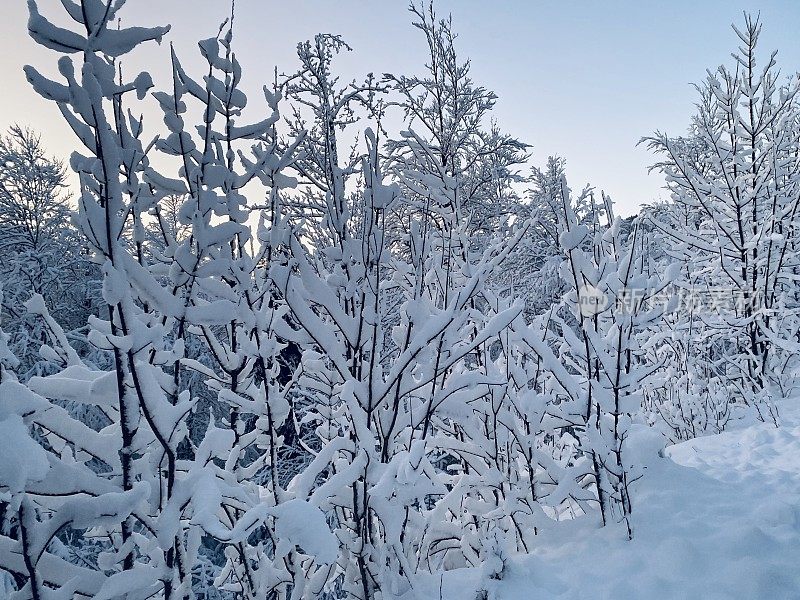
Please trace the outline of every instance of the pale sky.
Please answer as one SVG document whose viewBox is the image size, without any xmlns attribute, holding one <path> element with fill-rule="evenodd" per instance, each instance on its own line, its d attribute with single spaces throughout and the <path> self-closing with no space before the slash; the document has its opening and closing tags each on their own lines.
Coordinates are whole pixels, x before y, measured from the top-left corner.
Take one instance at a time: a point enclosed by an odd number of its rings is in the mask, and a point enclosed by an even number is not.
<svg viewBox="0 0 800 600">
<path fill-rule="evenodd" d="M 621 214 L 633 214 L 639 205 L 665 196 L 662 178 L 646 171 L 655 158 L 635 143 L 658 128 L 676 136 L 685 132 L 697 96 L 690 83 L 702 80 L 707 69 L 729 61 L 738 41 L 729 23 L 742 24 L 742 10 L 761 13 L 763 28 L 761 46 L 763 61 L 773 49 L 779 50 L 778 63 L 785 75 L 800 69 L 800 0 L 513 0 L 437 0 L 437 11 L 443 16 L 451 11 L 458 36 L 457 49 L 462 58 L 471 57 L 473 80 L 500 95 L 494 114 L 502 129 L 533 145 L 533 163 L 541 165 L 552 153 L 566 157 L 571 188 L 578 188 L 588 182 L 612 195 Z M 295 68 L 295 44 L 320 32 L 341 34 L 355 50 L 337 61 L 343 81 L 369 72 L 422 73 L 426 48 L 421 33 L 411 26 L 406 0 L 237 0 L 235 49 L 244 69 L 244 88 L 255 101 L 262 84 L 271 81 L 274 67 L 289 72 Z M 31 63 L 44 73 L 55 73 L 56 54 L 33 44 L 26 32 L 27 9 L 25 0 L 0 0 L 0 68 L 4 74 L 0 105 L 0 130 L 16 122 L 39 130 L 50 152 L 66 159 L 77 145 L 55 106 L 34 94 L 25 80 L 21 66 Z M 120 14 L 126 25 L 173 25 L 169 37 L 191 72 L 199 65 L 196 41 L 213 36 L 230 9 L 226 0 L 129 0 Z M 159 85 L 169 78 L 169 45 L 152 46 L 125 60 L 128 72 L 146 67 Z M 39 11 L 56 22 L 64 23 L 59 0 L 39 0 Z M 150 119 L 149 132 L 163 129 L 159 120 Z"/>
</svg>

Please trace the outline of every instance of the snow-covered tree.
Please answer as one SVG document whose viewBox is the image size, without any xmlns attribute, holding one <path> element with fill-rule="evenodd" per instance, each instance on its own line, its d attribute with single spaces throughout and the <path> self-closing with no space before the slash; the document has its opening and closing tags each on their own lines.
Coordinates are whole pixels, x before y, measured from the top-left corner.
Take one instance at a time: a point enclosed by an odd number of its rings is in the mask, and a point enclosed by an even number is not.
<svg viewBox="0 0 800 600">
<path fill-rule="evenodd" d="M 350 222 L 351 202 L 359 202 L 352 195 L 351 178 L 360 174 L 364 150 L 357 142 L 348 148 L 345 136 L 352 135 L 351 128 L 364 116 L 380 118 L 383 111 L 381 97 L 387 90 L 387 85 L 381 82 L 370 72 L 361 83 L 339 84 L 340 77 L 335 74 L 333 62 L 338 53 L 353 50 L 340 36 L 329 34 L 317 34 L 313 40 L 297 44 L 297 56 L 301 65 L 293 75 L 283 75 L 275 85 L 292 105 L 293 115 L 287 122 L 290 139 L 301 139 L 298 155 L 293 165 L 303 184 L 298 193 L 293 194 L 286 207 L 295 223 L 305 229 L 305 235 L 320 246 L 330 242 L 325 235 L 343 241 L 348 234 L 343 230 Z M 322 223 L 327 219 L 340 219 L 335 223 Z"/>
<path fill-rule="evenodd" d="M 638 239 L 638 226 L 625 239 L 621 233 L 622 220 L 614 217 L 611 200 L 603 194 L 602 204 L 596 200 L 591 188 L 586 188 L 578 198 L 573 197 L 562 174 L 556 227 L 562 259 L 560 270 L 566 289 L 561 302 L 528 326 L 519 328 L 521 337 L 539 359 L 547 381 L 545 388 L 562 399 L 549 410 L 576 434 L 579 453 L 588 463 L 581 488 L 591 481 L 604 525 L 613 520 L 624 523 L 632 536 L 630 486 L 632 467 L 625 459 L 625 444 L 633 417 L 639 412 L 645 389 L 654 373 L 661 365 L 647 360 L 645 341 L 653 324 L 659 323 L 665 313 L 674 308 L 675 300 L 665 301 L 663 295 L 666 284 L 658 275 L 650 273 Z M 585 494 L 574 494 L 572 499 L 584 512 L 588 500 Z"/>
<path fill-rule="evenodd" d="M 24 304 L 34 294 L 41 294 L 57 316 L 60 324 L 69 331 L 82 327 L 88 316 L 97 310 L 98 272 L 89 260 L 77 231 L 72 225 L 65 171 L 61 162 L 48 156 L 39 135 L 28 129 L 15 125 L 0 140 L 0 277 L 5 283 L 5 297 L 2 306 L 7 328 L 12 337 L 10 344 L 21 363 L 18 373 L 23 379 L 47 367 L 39 360 L 38 349 L 46 337 L 40 320 L 25 311 Z"/>
<path fill-rule="evenodd" d="M 758 404 L 789 392 L 796 367 L 794 344 L 797 329 L 796 278 L 797 213 L 800 200 L 800 162 L 798 158 L 798 79 L 795 75 L 782 82 L 772 53 L 763 65 L 757 63 L 757 46 L 761 29 L 760 19 L 746 16 L 744 29 L 733 28 L 741 43 L 732 68 L 722 66 L 698 87 L 700 99 L 688 138 L 671 138 L 661 132 L 642 141 L 664 158 L 654 167 L 665 173 L 676 209 L 664 212 L 651 222 L 662 232 L 668 256 L 687 265 L 687 281 L 696 296 L 705 289 L 724 298 L 692 319 L 718 343 L 703 346 L 712 353 L 704 358 L 714 377 L 721 377 L 734 389 L 733 400 L 746 404 Z"/>
<path fill-rule="evenodd" d="M 454 181 L 454 188 L 461 211 L 459 218 L 469 221 L 471 234 L 488 240 L 502 228 L 508 227 L 516 214 L 518 198 L 514 185 L 522 181 L 517 169 L 526 159 L 528 145 L 501 131 L 495 122 L 489 122 L 498 95 L 472 81 L 470 61 L 459 59 L 455 47 L 456 34 L 453 29 L 452 18 L 443 19 L 437 16 L 432 1 L 426 5 L 412 2 L 409 9 L 415 19 L 413 25 L 423 33 L 428 49 L 424 76 L 386 75 L 398 99 L 389 103 L 403 110 L 407 128 L 415 131 L 434 151 L 435 163 L 415 152 L 408 142 L 413 138 L 406 136 L 388 141 L 387 147 L 392 160 L 391 167 L 394 172 L 410 169 L 437 176 L 439 168 Z M 406 226 L 409 219 L 397 216 L 399 229 Z"/>
</svg>

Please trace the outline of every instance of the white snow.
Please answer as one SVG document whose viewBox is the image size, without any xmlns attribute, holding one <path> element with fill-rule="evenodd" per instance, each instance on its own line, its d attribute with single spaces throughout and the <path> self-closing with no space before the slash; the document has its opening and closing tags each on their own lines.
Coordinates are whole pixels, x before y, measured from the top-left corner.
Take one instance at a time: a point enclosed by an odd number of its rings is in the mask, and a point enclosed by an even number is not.
<svg viewBox="0 0 800 600">
<path fill-rule="evenodd" d="M 324 564 L 334 564 L 338 553 L 338 545 L 326 522 L 324 513 L 307 502 L 295 498 L 273 508 L 269 511 L 275 516 L 275 533 L 282 540 L 275 553 L 287 552 L 294 545 L 300 547 L 305 553 L 314 556 L 316 560 Z"/>
<path fill-rule="evenodd" d="M 45 477 L 49 469 L 49 465 L 46 452 L 34 441 L 29 437 L 27 428 L 19 415 L 11 415 L 0 421 L 0 478 L 0 486 L 6 487 L 15 492 L 25 489 L 27 481 L 39 481 Z"/>
<path fill-rule="evenodd" d="M 55 102 L 85 150 L 69 159 L 81 182 L 74 217 L 39 208 L 45 228 L 30 226 L 29 192 L 6 201 L 9 184 L 33 170 L 15 151 L 2 158 L 0 246 L 15 253 L 2 312 L 14 326 L 0 332 L 0 570 L 14 573 L 13 598 L 187 598 L 274 598 L 278 600 L 506 600 L 554 598 L 800 598 L 800 399 L 785 405 L 782 427 L 733 421 L 742 413 L 773 410 L 772 398 L 797 389 L 800 373 L 800 300 L 796 268 L 800 261 L 800 78 L 782 84 L 772 62 L 754 67 L 760 22 L 746 15 L 735 70 L 709 71 L 689 138 L 657 134 L 642 141 L 659 155 L 671 201 L 647 207 L 633 220 L 615 218 L 611 198 L 589 186 L 572 195 L 560 157 L 525 178 L 528 145 L 502 132 L 490 114 L 497 96 L 471 80 L 469 62 L 457 57 L 451 23 L 416 1 L 409 7 L 431 53 L 423 76 L 367 75 L 363 83 L 340 81 L 333 58 L 351 48 L 338 35 L 322 34 L 297 45 L 298 72 L 275 76 L 260 115 L 250 112 L 232 42 L 234 14 L 199 49 L 209 67 L 193 78 L 170 48 L 171 84 L 154 93 L 166 127 L 146 128 L 140 106 L 155 81 L 146 71 L 127 81 L 118 67 L 123 55 L 146 41 L 160 41 L 170 28 L 119 27 L 123 0 L 61 0 L 77 31 L 51 23 L 30 0 L 29 35 L 58 54 L 59 84 L 27 66 L 27 79 L 42 96 Z M 54 293 L 46 283 L 84 273 L 87 295 Z M 378 126 L 385 107 L 404 113 L 402 140 Z M 37 195 L 35 207 L 61 203 L 53 191 Z M 687 305 L 708 291 L 715 307 Z M 670 442 L 726 431 L 665 449 Z M 719 292 L 738 306 L 716 306 Z"/>
<path fill-rule="evenodd" d="M 659 458 L 652 443 L 645 446 L 651 455 L 644 477 L 634 486 L 633 541 L 627 541 L 621 528 L 596 529 L 587 535 L 586 527 L 595 525 L 578 520 L 571 524 L 562 523 L 551 532 L 544 532 L 531 555 L 508 559 L 502 581 L 482 580 L 480 569 L 460 569 L 432 578 L 420 597 L 438 598 L 440 585 L 444 600 L 474 599 L 478 590 L 484 589 L 496 600 L 603 599 L 626 600 L 692 599 L 715 600 L 800 599 L 800 408 L 795 397 L 783 404 L 781 427 L 763 424 L 696 439 L 666 448 Z"/>
</svg>

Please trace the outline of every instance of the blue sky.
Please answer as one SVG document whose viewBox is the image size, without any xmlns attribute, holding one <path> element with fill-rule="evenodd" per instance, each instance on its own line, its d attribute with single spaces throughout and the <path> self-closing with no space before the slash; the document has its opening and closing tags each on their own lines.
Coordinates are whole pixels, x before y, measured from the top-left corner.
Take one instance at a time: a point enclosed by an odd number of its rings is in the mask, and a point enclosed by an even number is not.
<svg viewBox="0 0 800 600">
<path fill-rule="evenodd" d="M 460 55 L 472 59 L 474 81 L 495 91 L 501 97 L 494 113 L 502 129 L 533 145 L 533 161 L 541 165 L 549 154 L 566 157 L 571 187 L 577 188 L 588 182 L 612 195 L 621 214 L 632 214 L 641 203 L 664 197 L 661 178 L 645 169 L 654 159 L 644 148 L 636 148 L 637 139 L 657 129 L 680 135 L 687 127 L 696 95 L 690 84 L 702 79 L 707 69 L 729 61 L 738 41 L 729 24 L 742 22 L 742 11 L 760 12 L 764 28 L 760 46 L 765 61 L 771 49 L 779 49 L 778 62 L 785 75 L 800 70 L 800 0 L 671 0 L 667 1 L 601 0 L 530 1 L 440 0 L 436 3 L 439 14 L 453 13 Z M 405 0 L 237 0 L 236 51 L 243 66 L 250 97 L 254 99 L 261 84 L 271 80 L 274 67 L 287 72 L 295 66 L 294 45 L 321 31 L 342 34 L 355 50 L 338 62 L 344 80 L 369 72 L 419 73 L 425 60 L 425 45 L 420 33 L 411 26 Z M 38 98 L 29 88 L 20 69 L 28 62 L 47 72 L 55 72 L 55 55 L 34 45 L 26 35 L 27 8 L 24 0 L 3 0 L 3 18 L 0 22 L 0 65 L 5 81 L 0 99 L 0 129 L 18 121 L 40 130 L 50 151 L 66 157 L 75 145 L 55 106 Z M 173 24 L 171 39 L 190 67 L 197 56 L 195 41 L 213 35 L 219 22 L 229 13 L 229 3 L 221 0 L 129 0 L 121 15 L 129 25 Z M 128 62 L 130 69 L 148 68 L 158 83 L 168 80 L 168 45 L 150 47 Z M 59 0 L 39 0 L 40 11 L 47 16 L 62 14 Z"/>
</svg>

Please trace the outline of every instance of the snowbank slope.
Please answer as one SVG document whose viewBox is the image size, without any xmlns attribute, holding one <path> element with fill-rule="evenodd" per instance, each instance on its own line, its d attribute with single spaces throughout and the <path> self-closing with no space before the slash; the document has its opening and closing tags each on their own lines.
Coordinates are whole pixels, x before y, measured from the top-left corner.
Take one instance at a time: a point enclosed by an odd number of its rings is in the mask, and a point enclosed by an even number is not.
<svg viewBox="0 0 800 600">
<path fill-rule="evenodd" d="M 651 458 L 634 494 L 634 541 L 626 541 L 622 531 L 609 528 L 588 532 L 580 522 L 555 530 L 551 539 L 546 535 L 533 555 L 509 561 L 502 582 L 486 581 L 477 570 L 464 570 L 448 573 L 441 582 L 442 599 L 473 600 L 478 589 L 486 589 L 496 600 L 598 599 L 774 600 L 800 598 L 800 410 L 784 408 L 781 427 L 761 424 L 668 447 L 661 458 Z M 438 580 L 434 589 L 425 590 L 433 598 L 440 598 Z"/>
</svg>

